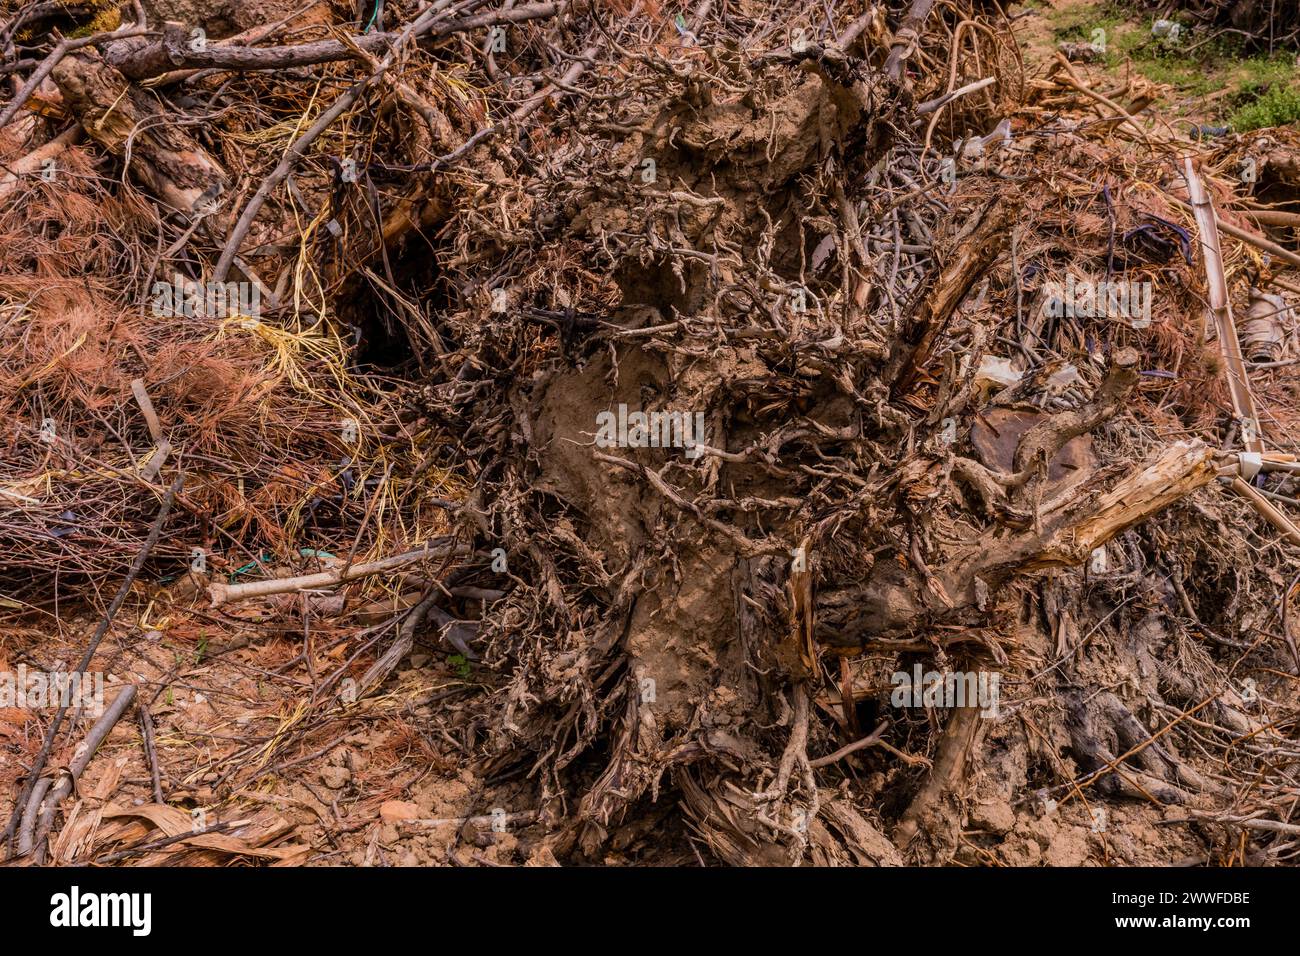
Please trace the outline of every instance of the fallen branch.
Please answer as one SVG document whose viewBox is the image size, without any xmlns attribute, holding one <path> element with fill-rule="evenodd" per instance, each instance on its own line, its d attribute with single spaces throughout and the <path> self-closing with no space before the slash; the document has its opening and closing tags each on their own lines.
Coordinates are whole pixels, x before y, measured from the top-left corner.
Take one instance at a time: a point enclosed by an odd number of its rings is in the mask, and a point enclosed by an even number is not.
<svg viewBox="0 0 1300 956">
<path fill-rule="evenodd" d="M 148 32 L 144 26 L 145 18 L 137 0 L 136 6 L 137 16 L 137 26 L 128 27 L 124 26 L 113 31 L 75 39 L 61 41 L 32 74 L 10 103 L 0 114 L 0 129 L 8 124 L 31 95 L 69 53 L 87 46 L 97 45 L 113 39 L 141 36 Z"/>
<path fill-rule="evenodd" d="M 97 649 L 159 538 L 173 502 L 183 484 L 183 476 L 178 476 L 163 497 L 158 514 L 143 545 L 118 591 L 96 630 L 75 672 L 85 673 Z M 68 702 L 61 702 L 19 797 L 15 802 L 14 809 L 5 832 L 5 838 L 12 851 L 14 833 L 24 808 L 47 761 L 68 707 Z"/>
<path fill-rule="evenodd" d="M 7 166 L 10 171 L 0 178 L 0 201 L 18 188 L 18 182 L 21 177 L 36 172 L 48 160 L 60 154 L 70 146 L 76 144 L 81 138 L 83 131 L 79 125 L 73 125 L 59 134 L 48 142 Z"/>
<path fill-rule="evenodd" d="M 60 779 L 43 802 L 44 809 L 40 814 L 34 837 L 28 834 L 20 834 L 20 844 L 26 844 L 32 847 L 39 857 L 43 855 L 43 843 L 53 824 L 59 805 L 70 793 L 100 746 L 134 699 L 138 688 L 133 684 L 127 684 L 95 723 L 77 750 L 77 754 L 67 769 L 61 773 Z"/>
<path fill-rule="evenodd" d="M 1193 818 L 1201 821 L 1220 824 L 1228 826 L 1236 826 L 1264 831 L 1282 833 L 1292 835 L 1300 835 L 1300 825 L 1266 819 L 1251 818 L 1239 816 L 1223 816 L 1209 812 L 1188 809 L 1184 811 Z"/>
<path fill-rule="evenodd" d="M 1230 487 L 1245 498 L 1262 516 L 1279 530 L 1289 542 L 1300 545 L 1300 530 L 1283 514 L 1276 508 L 1257 490 L 1239 477 L 1233 477 Z"/>
<path fill-rule="evenodd" d="M 212 608 L 228 603 L 307 589 L 327 588 L 363 577 L 388 571 L 431 558 L 442 558 L 469 554 L 469 547 L 462 545 L 441 544 L 412 551 L 364 564 L 354 565 L 349 568 L 323 572 L 295 577 L 257 581 L 234 585 L 214 580 L 208 587 Z"/>
<path fill-rule="evenodd" d="M 142 740 L 150 773 L 150 778 L 155 802 L 161 804 L 165 802 L 161 786 L 161 778 L 158 758 L 155 741 L 154 726 L 148 704 L 142 700 L 137 708 L 141 722 Z"/>
<path fill-rule="evenodd" d="M 203 50 L 192 50 L 188 42 L 186 25 L 168 21 L 161 37 L 154 40 L 122 39 L 105 49 L 105 60 L 129 79 L 144 80 L 180 69 L 215 69 L 237 71 L 280 70 L 328 62 L 358 58 L 358 50 L 368 53 L 391 52 L 408 39 L 407 32 L 375 33 L 287 46 L 257 47 L 214 44 Z M 507 23 L 516 23 L 553 16 L 562 9 L 564 3 L 540 3 L 438 23 L 436 15 L 420 17 L 423 25 L 409 36 L 418 37 L 427 35 L 438 38 L 465 31 Z"/>
<path fill-rule="evenodd" d="M 35 827 L 45 797 L 49 790 L 53 780 L 47 777 L 42 777 L 32 791 L 22 816 L 18 831 L 17 846 L 17 855 L 21 857 L 30 853 L 33 847 Z"/>
</svg>

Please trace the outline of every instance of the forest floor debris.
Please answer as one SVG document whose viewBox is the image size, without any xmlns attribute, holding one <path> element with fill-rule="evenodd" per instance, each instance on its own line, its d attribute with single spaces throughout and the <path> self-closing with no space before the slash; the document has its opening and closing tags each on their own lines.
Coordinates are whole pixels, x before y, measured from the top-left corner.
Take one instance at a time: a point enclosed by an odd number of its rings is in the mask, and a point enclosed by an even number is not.
<svg viewBox="0 0 1300 956">
<path fill-rule="evenodd" d="M 0 802 L 7 854 L 18 863 L 353 865 L 771 864 L 866 865 L 1290 864 L 1296 855 L 1300 425 L 1295 307 L 1300 290 L 1300 132 L 1283 127 L 1210 136 L 1159 111 L 1170 87 L 1069 46 L 1054 30 L 1093 5 L 1057 0 L 1039 11 L 957 0 L 789 9 L 761 0 L 389 4 L 357 13 L 327 2 L 215 9 L 199 24 L 192 5 L 154 0 L 142 6 L 8 4 L 3 14 L 0 208 L 0 674 L 40 675 L 46 705 L 73 669 L 102 678 L 97 693 L 65 709 L 0 698 Z M 1184 39 L 1193 45 L 1218 29 L 1193 10 Z"/>
</svg>

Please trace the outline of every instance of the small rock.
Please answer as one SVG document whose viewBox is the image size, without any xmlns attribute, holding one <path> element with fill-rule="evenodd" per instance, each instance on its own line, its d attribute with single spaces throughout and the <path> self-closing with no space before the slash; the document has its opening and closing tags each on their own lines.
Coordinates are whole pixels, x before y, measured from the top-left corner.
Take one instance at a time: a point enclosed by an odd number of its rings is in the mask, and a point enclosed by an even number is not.
<svg viewBox="0 0 1300 956">
<path fill-rule="evenodd" d="M 351 773 L 346 767 L 332 766 L 328 766 L 321 769 L 321 778 L 326 787 L 337 790 L 342 788 L 350 781 Z"/>
<path fill-rule="evenodd" d="M 420 817 L 420 809 L 416 804 L 405 801 L 392 800 L 383 803 L 380 809 L 380 818 L 385 823 L 394 823 L 398 821 L 416 819 Z"/>
<path fill-rule="evenodd" d="M 1014 828 L 1016 822 L 1015 813 L 1005 801 L 995 799 L 984 803 L 975 804 L 971 809 L 971 821 L 973 825 L 987 829 L 996 834 L 1005 834 Z"/>
<path fill-rule="evenodd" d="M 542 844 L 535 848 L 523 866 L 530 867 L 561 867 L 549 845 Z"/>
<path fill-rule="evenodd" d="M 1071 43 L 1067 42 L 1058 44 L 1058 48 L 1069 62 L 1094 63 L 1103 59 L 1104 52 L 1095 45 L 1090 43 Z"/>
</svg>

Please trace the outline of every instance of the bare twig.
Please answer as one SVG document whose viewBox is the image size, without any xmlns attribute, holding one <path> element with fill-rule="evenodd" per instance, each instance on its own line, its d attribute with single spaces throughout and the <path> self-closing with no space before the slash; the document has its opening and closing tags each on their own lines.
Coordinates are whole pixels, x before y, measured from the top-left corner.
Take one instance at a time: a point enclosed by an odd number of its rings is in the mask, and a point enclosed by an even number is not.
<svg viewBox="0 0 1300 956">
<path fill-rule="evenodd" d="M 135 580 L 160 536 L 175 497 L 183 485 L 184 476 L 178 476 L 164 495 L 158 514 L 143 545 L 118 591 L 92 637 L 75 672 L 84 674 L 101 642 L 125 600 Z M 28 798 L 47 761 L 69 705 L 68 701 L 62 701 L 49 728 L 9 821 L 5 837 L 12 851 L 13 834 Z"/>
</svg>

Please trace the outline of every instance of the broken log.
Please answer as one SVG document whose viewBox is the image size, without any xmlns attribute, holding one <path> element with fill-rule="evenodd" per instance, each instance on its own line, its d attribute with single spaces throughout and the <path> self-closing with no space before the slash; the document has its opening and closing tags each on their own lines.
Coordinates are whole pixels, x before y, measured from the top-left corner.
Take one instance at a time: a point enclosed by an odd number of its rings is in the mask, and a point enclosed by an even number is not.
<svg viewBox="0 0 1300 956">
<path fill-rule="evenodd" d="M 17 189 L 19 179 L 40 169 L 46 161 L 59 155 L 70 146 L 75 145 L 81 138 L 83 131 L 80 126 L 74 125 L 63 131 L 47 143 L 8 165 L 8 172 L 0 178 L 0 201 Z"/>
<path fill-rule="evenodd" d="M 63 95 L 66 104 L 90 137 L 115 156 L 128 160 L 131 173 L 149 192 L 180 213 L 193 214 L 208 197 L 222 191 L 229 178 L 219 163 L 164 112 L 153 97 L 128 83 L 124 77 L 93 53 L 79 53 L 67 57 L 53 69 L 53 78 Z"/>
</svg>

